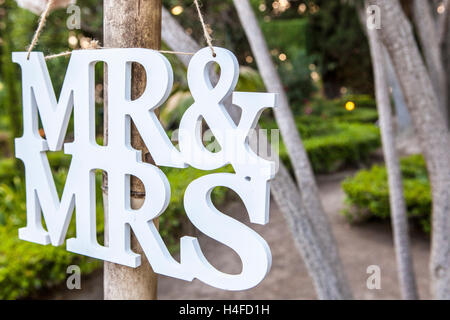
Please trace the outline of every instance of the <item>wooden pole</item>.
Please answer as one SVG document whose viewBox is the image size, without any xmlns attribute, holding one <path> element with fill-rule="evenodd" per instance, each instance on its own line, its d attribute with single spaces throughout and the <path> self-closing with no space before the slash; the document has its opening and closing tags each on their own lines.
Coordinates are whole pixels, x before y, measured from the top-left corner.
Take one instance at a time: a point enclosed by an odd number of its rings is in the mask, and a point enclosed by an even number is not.
<svg viewBox="0 0 450 320">
<path fill-rule="evenodd" d="M 134 47 L 156 49 L 160 49 L 161 39 L 161 16 L 162 4 L 161 0 L 104 0 L 104 47 L 127 48 Z M 142 255 L 142 265 L 135 269 L 107 262 L 104 263 L 104 299 L 157 299 L 157 276 L 151 268 L 142 249 L 132 233 L 131 245 L 132 250 Z M 138 65 L 133 65 L 131 93 L 132 99 L 138 98 L 145 88 L 145 75 L 143 69 Z M 136 208 L 140 207 L 145 197 L 145 190 L 140 180 L 132 177 L 131 182 L 131 207 Z M 142 151 L 144 161 L 153 163 L 147 148 L 134 125 L 132 123 L 131 141 L 134 148 Z M 104 174 L 103 191 L 105 218 L 105 231 L 107 228 L 107 176 Z M 105 94 L 104 115 L 104 140 L 106 145 L 108 140 L 107 109 L 107 94 Z M 107 92 L 107 79 L 105 75 L 105 92 Z M 107 230 L 105 236 L 105 246 L 108 240 Z"/>
</svg>

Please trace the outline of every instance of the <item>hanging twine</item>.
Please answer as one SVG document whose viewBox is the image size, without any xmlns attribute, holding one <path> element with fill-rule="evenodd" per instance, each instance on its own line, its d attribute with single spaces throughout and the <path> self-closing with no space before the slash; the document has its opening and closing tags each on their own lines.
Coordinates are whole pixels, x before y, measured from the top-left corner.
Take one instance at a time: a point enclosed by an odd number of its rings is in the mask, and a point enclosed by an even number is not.
<svg viewBox="0 0 450 320">
<path fill-rule="evenodd" d="M 99 49 L 100 49 L 99 42 L 98 40 L 93 39 L 92 41 L 91 39 L 87 47 L 82 49 L 88 50 Z M 45 60 L 49 60 L 54 58 L 71 55 L 72 51 L 65 51 L 67 52 L 62 52 L 57 54 L 49 55 L 45 57 Z"/>
<path fill-rule="evenodd" d="M 44 27 L 46 20 L 51 9 L 53 4 L 54 0 L 49 0 L 45 9 L 40 18 L 39 23 L 32 40 L 28 48 L 27 55 L 28 60 L 33 49 L 37 43 L 40 35 Z M 212 45 L 212 39 L 208 31 L 208 26 L 205 24 L 203 16 L 201 12 L 200 7 L 198 0 L 193 0 L 196 7 L 199 19 L 203 29 L 204 37 L 211 51 L 214 58 L 216 54 Z M 82 49 L 90 50 L 97 49 L 106 49 L 106 47 L 100 47 L 97 40 L 91 40 L 88 46 Z M 55 54 L 49 55 L 44 58 L 47 60 L 65 56 L 70 56 L 73 51 L 68 51 Z M 163 50 L 157 50 L 158 52 L 166 54 L 187 55 L 194 55 L 194 53 Z"/>
<path fill-rule="evenodd" d="M 102 49 L 111 49 L 113 48 L 103 47 L 98 45 L 98 41 L 96 40 L 91 40 L 88 47 L 87 48 L 83 48 L 83 50 Z M 73 51 L 65 51 L 67 52 L 63 52 L 56 54 L 45 56 L 45 60 L 49 60 L 60 57 L 66 56 L 66 57 L 71 55 Z M 171 51 L 163 50 L 156 50 L 159 52 L 165 54 L 187 55 L 194 55 L 194 53 L 186 52 Z"/>
<path fill-rule="evenodd" d="M 207 25 L 205 24 L 204 19 L 199 6 L 198 0 L 194 0 L 194 4 L 195 4 L 200 22 L 202 26 L 205 39 L 208 45 L 211 50 L 213 57 L 216 57 L 216 54 L 212 45 L 212 39 L 208 31 Z"/>
<path fill-rule="evenodd" d="M 54 0 L 49 0 L 45 9 L 41 15 L 40 18 L 39 22 L 38 27 L 36 30 L 31 43 L 28 48 L 27 55 L 27 60 L 29 59 L 30 55 L 31 52 L 37 43 L 40 35 L 43 29 L 48 15 L 50 11 L 53 4 Z"/>
</svg>

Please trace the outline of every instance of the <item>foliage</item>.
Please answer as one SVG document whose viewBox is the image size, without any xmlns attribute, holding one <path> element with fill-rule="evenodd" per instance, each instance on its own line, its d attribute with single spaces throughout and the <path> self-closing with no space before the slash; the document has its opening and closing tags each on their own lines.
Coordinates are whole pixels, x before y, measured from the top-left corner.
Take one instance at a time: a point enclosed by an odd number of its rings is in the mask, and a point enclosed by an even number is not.
<svg viewBox="0 0 450 320">
<path fill-rule="evenodd" d="M 347 166 L 353 166 L 367 161 L 371 153 L 380 146 L 380 136 L 378 128 L 373 125 L 378 119 L 375 103 L 371 97 L 364 95 L 349 95 L 338 99 L 328 100 L 316 97 L 306 104 L 301 115 L 295 117 L 296 125 L 302 139 L 315 173 L 330 173 Z M 280 147 L 280 158 L 290 169 L 291 165 L 287 151 L 281 140 Z M 264 129 L 276 129 L 277 125 L 273 120 L 265 119 L 260 123 Z M 347 101 L 353 101 L 357 107 L 352 111 L 346 111 L 345 106 Z"/>
<path fill-rule="evenodd" d="M 377 109 L 376 102 L 372 96 L 365 94 L 358 94 L 360 95 L 353 94 L 349 94 L 334 100 L 334 102 L 341 106 L 345 106 L 344 105 L 347 101 L 351 101 L 355 102 L 357 108 L 362 108 L 373 109 Z"/>
<path fill-rule="evenodd" d="M 275 63 L 276 64 L 291 105 L 294 106 L 294 112 L 302 105 L 304 101 L 310 97 L 317 89 L 311 78 L 309 66 L 314 62 L 314 57 L 307 54 L 306 49 L 306 39 L 305 39 L 307 23 L 306 19 L 296 17 L 295 19 L 273 19 L 260 22 L 262 30 Z M 280 54 L 286 54 L 286 60 L 282 61 L 278 58 Z"/>
<path fill-rule="evenodd" d="M 298 110 L 305 101 L 310 98 L 313 93 L 317 91 L 317 87 L 311 80 L 311 75 L 308 66 L 313 62 L 312 58 L 307 55 L 305 49 L 298 49 L 300 50 L 293 51 L 284 62 L 277 62 L 278 66 L 278 71 L 282 80 L 289 102 L 293 109 L 294 113 L 298 113 Z"/>
<path fill-rule="evenodd" d="M 268 46 L 272 48 L 282 48 L 288 46 L 289 51 L 296 49 L 304 48 L 306 43 L 306 36 L 305 29 L 307 25 L 307 19 L 285 19 L 271 20 L 268 22 L 261 24 L 262 30 L 265 35 L 268 35 L 267 40 Z M 273 35 L 277 35 L 276 37 L 272 37 Z M 287 29 L 290 32 L 286 32 Z"/>
<path fill-rule="evenodd" d="M 276 12 L 269 0 L 251 0 L 296 116 L 297 126 L 305 142 L 315 172 L 330 172 L 345 164 L 352 164 L 364 160 L 372 150 L 380 144 L 378 130 L 371 124 L 364 125 L 352 122 L 375 122 L 377 113 L 373 110 L 373 100 L 360 97 L 345 97 L 356 101 L 357 109 L 349 114 L 344 108 L 344 100 L 327 101 L 319 99 L 308 101 L 317 88 L 310 78 L 314 63 L 319 63 L 320 70 L 326 73 L 325 80 L 330 83 L 339 80 L 353 89 L 355 82 L 372 83 L 366 73 L 365 47 L 359 52 L 358 46 L 363 42 L 355 32 L 355 22 L 347 9 L 348 23 L 336 24 L 334 18 L 322 30 L 321 25 L 327 22 L 323 20 L 337 8 L 334 4 L 320 4 L 322 10 L 316 15 L 309 11 L 304 14 L 298 13 L 296 1 L 290 1 L 292 7 L 284 12 Z M 65 279 L 67 265 L 78 264 L 84 275 L 102 265 L 100 261 L 67 252 L 64 247 L 43 246 L 19 240 L 16 231 L 26 223 L 25 187 L 23 176 L 23 166 L 12 159 L 0 159 L 0 298 L 9 299 L 28 296 L 42 288 L 57 284 Z M 11 51 L 24 51 L 32 38 L 39 17 L 19 8 L 13 0 L 0 1 L 0 33 L 0 130 L 9 130 L 6 135 L 0 137 L 2 150 L 7 148 L 3 141 L 20 135 L 21 129 L 20 94 L 20 68 L 11 62 Z M 206 20 L 212 27 L 215 45 L 226 47 L 235 53 L 242 67 L 237 91 L 264 91 L 264 85 L 256 69 L 256 65 L 242 28 L 231 0 L 219 2 L 203 1 L 203 10 Z M 48 18 L 45 29 L 35 50 L 50 54 L 78 48 L 85 36 L 102 40 L 102 2 L 91 0 L 77 0 L 82 10 L 81 30 L 69 30 L 65 27 L 67 16 L 65 10 L 54 10 Z M 160 233 L 171 251 L 176 250 L 181 229 L 185 217 L 183 203 L 184 190 L 192 180 L 209 173 L 191 168 L 185 169 L 162 168 L 171 184 L 171 202 L 166 212 L 160 216 Z M 161 111 L 161 119 L 167 129 L 176 129 L 184 110 L 194 102 L 187 89 L 184 66 L 172 55 L 167 55 L 174 69 L 175 79 L 173 94 Z M 192 0 L 163 0 L 167 8 L 182 4 L 184 10 L 177 18 L 186 30 L 199 42 L 204 44 L 203 35 Z M 62 192 L 71 158 L 59 152 L 48 154 L 58 192 Z M 68 59 L 59 58 L 47 61 L 56 96 L 58 97 L 66 70 Z M 96 180 L 98 221 L 97 226 L 99 243 L 103 237 L 103 227 L 101 175 L 97 173 Z M 102 132 L 101 92 L 96 85 L 97 134 Z M 216 188 L 213 193 L 214 203 L 219 204 L 224 201 L 226 191 L 222 188 Z M 96 82 L 102 89 L 103 75 L 103 65 L 98 63 L 95 69 Z M 287 153 L 282 144 L 280 157 L 289 165 Z M 72 220 L 67 237 L 75 235 L 75 226 Z M 335 37 L 331 31 L 333 24 L 338 27 L 340 35 Z M 266 126 L 276 128 L 276 124 L 266 119 Z M 356 60 L 359 69 L 348 68 Z M 231 172 L 232 168 L 227 167 L 216 171 Z M 76 44 L 69 45 L 68 39 L 75 39 Z M 267 9 L 261 10 L 258 6 L 264 3 Z M 308 6 L 320 1 L 309 1 Z M 285 59 L 279 58 L 282 53 L 286 55 Z M 11 142 L 9 152 L 3 155 L 11 155 Z"/>
<path fill-rule="evenodd" d="M 199 1 L 201 5 L 201 9 L 204 16 L 205 22 L 211 26 L 212 36 L 214 39 L 214 45 L 226 48 L 236 53 L 239 61 L 241 62 L 245 61 L 245 56 L 249 54 L 250 50 L 245 38 L 244 32 L 238 22 L 239 20 L 231 0 L 223 1 Z M 180 6 L 184 9 L 176 18 L 187 32 L 199 43 L 203 46 L 207 46 L 203 35 L 203 31 L 198 16 L 197 12 L 192 0 L 164 0 L 163 4 L 169 11 L 176 6 Z"/>
<path fill-rule="evenodd" d="M 239 79 L 235 89 L 237 91 L 246 91 L 253 92 L 264 91 L 265 87 L 262 79 L 259 73 L 255 70 L 250 67 L 246 66 L 241 66 L 239 69 Z"/>
<path fill-rule="evenodd" d="M 1 287 L 0 294 L 0 299 L 14 299 L 27 296 L 42 288 L 58 284 L 66 279 L 66 270 L 69 265 L 75 264 L 79 266 L 83 274 L 87 274 L 102 265 L 100 261 L 81 256 L 76 255 L 66 251 L 60 247 L 54 247 L 50 245 L 44 246 L 19 240 L 17 234 L 17 229 L 7 226 L 0 226 L 0 283 Z"/>
<path fill-rule="evenodd" d="M 348 95 L 335 99 L 325 99 L 319 96 L 314 98 L 310 101 L 307 101 L 301 110 L 301 114 L 319 116 L 324 119 L 333 118 L 336 120 L 356 122 L 375 122 L 378 118 L 376 107 L 376 102 L 370 96 L 364 95 Z M 345 106 L 347 102 L 353 102 L 355 105 L 355 109 L 351 111 L 346 110 Z"/>
<path fill-rule="evenodd" d="M 296 118 L 296 123 L 312 166 L 315 173 L 328 173 L 333 172 L 345 166 L 355 165 L 367 161 L 371 153 L 380 146 L 380 136 L 379 129 L 372 124 L 338 122 L 334 120 L 325 120 L 319 117 L 313 116 L 300 116 Z M 279 153 L 282 161 L 291 169 L 290 159 L 287 151 L 281 140 Z M 262 126 L 267 129 L 276 129 L 275 122 L 262 122 Z"/>
<path fill-rule="evenodd" d="M 378 119 L 378 114 L 376 110 L 372 109 L 363 108 L 359 108 L 359 109 L 352 112 L 348 112 L 346 111 L 341 113 L 340 115 L 337 115 L 333 118 L 337 121 L 347 122 L 368 123 L 375 123 Z"/>
<path fill-rule="evenodd" d="M 333 172 L 345 166 L 354 166 L 367 161 L 371 153 L 380 146 L 380 136 L 378 128 L 369 124 L 355 124 L 334 123 L 336 132 L 326 135 L 314 137 L 304 140 L 304 145 L 307 152 L 314 171 L 317 173 L 328 173 Z M 282 159 L 287 157 L 282 153 Z"/>
<path fill-rule="evenodd" d="M 363 217 L 373 217 L 381 219 L 386 219 L 390 218 L 389 190 L 386 167 L 384 166 L 375 165 L 369 170 L 361 170 L 353 177 L 349 177 L 342 183 L 342 187 L 346 195 L 347 208 L 342 212 L 351 221 Z M 404 194 L 408 216 L 419 221 L 424 231 L 429 233 L 431 229 L 431 191 L 424 159 L 419 155 L 415 155 L 401 159 L 401 170 L 403 178 Z"/>
<path fill-rule="evenodd" d="M 339 132 L 325 136 L 311 138 L 305 141 L 305 147 L 307 151 L 313 167 L 316 172 L 324 173 L 335 171 L 344 166 L 355 165 L 368 160 L 370 154 L 380 146 L 380 137 L 378 128 L 372 125 L 354 124 L 335 124 Z"/>
<path fill-rule="evenodd" d="M 317 64 L 321 72 L 324 85 L 325 93 L 329 99 L 339 96 L 341 87 L 346 87 L 356 92 L 372 94 L 373 90 L 372 71 L 368 45 L 357 15 L 356 9 L 351 1 L 345 1 L 313 0 L 308 3 L 309 8 L 308 13 L 308 23 L 306 35 L 307 49 L 308 54 L 317 57 Z M 318 8 L 315 10 L 310 10 L 313 8 Z"/>
<path fill-rule="evenodd" d="M 185 88 L 178 88 L 168 99 L 164 105 L 160 110 L 160 120 L 167 131 L 177 129 L 184 113 L 194 102 L 193 98 L 187 87 Z M 239 79 L 236 87 L 236 91 L 254 92 L 263 91 L 265 90 L 263 82 L 258 72 L 249 67 L 241 66 L 239 70 Z"/>
<path fill-rule="evenodd" d="M 26 218 L 25 184 L 23 179 L 19 177 L 14 163 L 9 159 L 0 161 L 0 172 L 1 176 L 0 197 L 0 299 L 14 299 L 27 296 L 42 288 L 55 285 L 65 280 L 67 276 L 66 270 L 69 265 L 76 264 L 81 268 L 83 274 L 87 274 L 102 265 L 100 261 L 68 252 L 64 247 L 54 247 L 50 245 L 44 246 L 24 241 L 18 240 L 18 228 L 25 226 Z M 66 173 L 65 169 L 59 169 L 53 174 L 58 190 L 61 190 L 65 180 Z M 68 239 L 75 236 L 74 221 L 73 220 L 67 234 Z M 99 221 L 97 226 L 99 234 L 103 235 L 103 221 Z M 97 189 L 97 194 L 102 195 Z"/>
<path fill-rule="evenodd" d="M 22 125 L 22 113 L 20 109 L 20 81 L 21 77 L 20 68 L 12 62 L 11 56 L 12 52 L 25 50 L 32 39 L 39 17 L 25 9 L 19 8 L 14 0 L 0 1 L 0 43 L 0 125 L 1 129 L 8 129 L 11 133 L 11 138 L 20 136 Z M 47 19 L 46 25 L 34 50 L 42 51 L 45 55 L 67 51 L 69 37 L 75 37 L 78 43 L 71 48 L 79 48 L 81 41 L 84 37 L 102 38 L 102 3 L 94 0 L 80 0 L 76 2 L 82 9 L 82 24 L 83 30 L 67 30 L 66 25 L 67 13 L 65 9 L 53 10 Z M 47 63 L 57 97 L 62 85 L 68 60 L 64 58 L 48 60 Z M 102 73 L 96 73 L 102 79 Z M 12 138 L 10 144 L 12 145 Z"/>
<path fill-rule="evenodd" d="M 270 10 L 273 1 L 262 1 L 251 1 L 256 15 L 259 20 L 261 28 L 266 40 L 274 62 L 277 67 L 291 104 L 300 106 L 304 99 L 309 98 L 317 89 L 310 76 L 309 66 L 314 60 L 307 54 L 305 40 L 307 21 L 296 13 L 296 9 L 292 7 L 289 14 L 279 15 Z M 204 1 L 202 7 L 206 22 L 209 22 L 212 28 L 215 45 L 222 46 L 230 50 L 236 55 L 240 65 L 256 69 L 256 63 L 241 25 L 236 11 L 231 0 L 226 0 L 219 3 Z M 201 44 L 205 45 L 201 28 L 195 8 L 190 0 L 164 0 L 164 5 L 169 9 L 180 6 L 184 9 L 176 18 L 190 35 Z M 264 2 L 267 9 L 262 12 L 257 8 Z M 278 57 L 282 53 L 286 55 L 286 59 L 282 61 Z"/>
<path fill-rule="evenodd" d="M 0 115 L 2 116 L 2 120 L 6 118 L 4 125 L 6 128 L 1 129 L 8 129 L 16 137 L 20 131 L 21 125 L 21 114 L 19 110 L 19 86 L 12 61 L 11 62 L 12 42 L 11 32 L 14 27 L 12 20 L 12 16 L 8 14 L 15 5 L 14 0 L 5 0 L 0 6 L 0 15 L 2 22 L 0 25 L 0 37 L 2 45 L 0 47 Z M 9 117 L 3 117 L 6 113 Z"/>
</svg>

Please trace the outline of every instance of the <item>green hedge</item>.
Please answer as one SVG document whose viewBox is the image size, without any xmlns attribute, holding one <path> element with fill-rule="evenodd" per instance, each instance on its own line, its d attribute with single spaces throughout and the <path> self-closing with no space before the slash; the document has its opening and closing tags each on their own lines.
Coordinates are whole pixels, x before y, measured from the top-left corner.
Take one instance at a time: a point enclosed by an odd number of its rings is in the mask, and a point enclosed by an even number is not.
<svg viewBox="0 0 450 320">
<path fill-rule="evenodd" d="M 368 160 L 371 153 L 381 145 L 380 138 L 379 129 L 373 125 L 367 124 L 352 124 L 336 123 L 337 132 L 324 136 L 315 137 L 305 140 L 304 144 L 313 168 L 316 173 L 328 173 L 333 172 L 343 167 L 355 165 Z"/>
<path fill-rule="evenodd" d="M 321 97 L 314 97 L 311 101 L 307 101 L 301 106 L 302 114 L 319 117 L 323 119 L 330 119 L 354 122 L 375 122 L 378 118 L 376 107 L 376 103 L 371 96 L 363 95 L 347 95 L 341 98 L 332 100 L 325 99 Z M 345 106 L 348 101 L 351 101 L 355 103 L 355 109 L 351 111 L 346 110 Z"/>
<path fill-rule="evenodd" d="M 367 161 L 371 153 L 381 145 L 379 129 L 373 124 L 339 122 L 330 120 L 326 120 L 313 116 L 300 116 L 296 118 L 296 123 L 312 166 L 315 173 L 330 173 L 347 166 L 353 166 L 363 162 Z M 289 156 L 285 146 L 281 140 L 279 152 L 280 158 L 286 166 L 290 169 L 292 168 Z M 276 129 L 276 122 L 267 121 L 262 123 L 262 127 L 268 129 Z"/>
<path fill-rule="evenodd" d="M 64 245 L 59 247 L 54 247 L 50 245 L 44 246 L 24 241 L 18 239 L 18 229 L 26 225 L 25 183 L 22 172 L 17 168 L 13 159 L 1 159 L 0 164 L 0 299 L 14 299 L 28 296 L 37 292 L 40 288 L 49 287 L 65 281 L 67 267 L 72 264 L 76 264 L 81 268 L 82 274 L 87 274 L 102 266 L 102 261 L 67 252 Z M 191 181 L 210 172 L 198 170 L 192 168 L 182 169 L 163 168 L 171 185 L 171 201 L 169 207 L 160 217 L 160 232 L 171 251 L 176 251 L 179 243 L 180 223 L 185 216 L 183 202 L 184 190 Z M 63 188 L 67 172 L 66 168 L 71 158 L 59 153 L 49 153 L 49 160 L 52 166 L 55 183 L 60 194 Z M 101 177 L 99 173 L 96 177 L 97 205 L 97 215 L 100 219 L 97 223 L 97 230 L 100 244 L 104 234 L 101 183 Z M 222 188 L 215 188 L 213 195 L 215 204 L 221 204 L 225 200 L 226 189 Z M 74 215 L 66 238 L 75 237 Z M 231 171 L 230 166 L 217 171 Z"/>
<path fill-rule="evenodd" d="M 347 207 L 342 213 L 351 221 L 363 217 L 374 217 L 382 219 L 390 218 L 389 191 L 387 178 L 387 174 L 385 166 L 374 165 L 370 170 L 361 170 L 353 177 L 349 177 L 342 183 L 342 187 L 346 195 L 346 201 Z M 419 155 L 414 155 L 401 160 L 401 170 L 403 178 L 404 190 L 404 195 L 407 207 L 408 216 L 419 221 L 424 231 L 429 233 L 431 229 L 430 219 L 431 213 L 431 191 L 424 159 Z"/>
<path fill-rule="evenodd" d="M 370 123 L 375 123 L 378 119 L 378 114 L 376 110 L 367 108 L 359 108 L 351 112 L 346 111 L 341 114 L 334 117 L 335 120 L 345 122 L 349 122 Z"/>
</svg>

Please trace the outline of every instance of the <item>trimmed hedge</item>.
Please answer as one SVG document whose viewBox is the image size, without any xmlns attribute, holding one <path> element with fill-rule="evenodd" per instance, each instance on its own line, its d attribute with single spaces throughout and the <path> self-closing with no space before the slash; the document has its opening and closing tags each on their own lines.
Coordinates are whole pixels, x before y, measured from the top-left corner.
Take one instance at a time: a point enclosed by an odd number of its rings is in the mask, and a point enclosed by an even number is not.
<svg viewBox="0 0 450 320">
<path fill-rule="evenodd" d="M 388 219 L 390 216 L 389 192 L 387 172 L 385 166 L 374 165 L 370 170 L 361 170 L 353 177 L 349 177 L 342 183 L 342 187 L 346 195 L 346 201 L 347 207 L 342 213 L 351 221 L 365 217 L 375 217 L 381 219 Z M 418 220 L 425 232 L 429 233 L 431 229 L 431 205 L 432 201 L 431 197 L 430 184 L 427 176 L 427 172 L 424 159 L 419 154 L 401 159 L 401 170 L 403 178 L 404 190 L 404 195 L 407 208 L 407 213 L 409 217 Z"/>
<path fill-rule="evenodd" d="M 376 102 L 370 96 L 364 95 L 348 95 L 338 99 L 330 100 L 319 97 L 317 97 L 303 104 L 301 108 L 302 114 L 319 117 L 323 119 L 332 119 L 344 121 L 359 122 L 375 122 L 378 118 L 376 107 Z M 347 111 L 345 106 L 348 101 L 351 101 L 355 103 L 355 109 L 352 111 Z"/>
<path fill-rule="evenodd" d="M 75 264 L 79 266 L 83 274 L 87 274 L 102 266 L 102 261 L 75 254 L 66 251 L 65 246 L 54 247 L 50 245 L 44 246 L 18 239 L 18 229 L 26 225 L 25 181 L 21 172 L 13 159 L 1 159 L 0 165 L 0 299 L 15 299 L 32 295 L 40 289 L 62 283 L 67 277 L 66 270 L 69 265 Z M 171 201 L 168 208 L 160 217 L 160 232 L 171 251 L 177 250 L 179 241 L 180 223 L 185 215 L 183 203 L 184 190 L 191 181 L 203 175 L 210 173 L 192 168 L 182 169 L 162 168 L 171 184 Z M 67 173 L 66 168 L 70 162 L 70 157 L 58 152 L 56 153 L 48 153 L 50 162 L 54 171 L 53 176 L 59 193 L 62 191 Z M 97 210 L 98 221 L 97 228 L 99 243 L 102 243 L 104 229 L 103 224 L 103 216 L 101 182 L 101 175 L 97 174 L 96 178 Z M 223 203 L 227 190 L 223 188 L 216 188 L 213 194 L 215 204 Z M 74 214 L 66 238 L 75 237 L 75 231 Z M 230 166 L 217 171 L 231 171 Z"/>
<path fill-rule="evenodd" d="M 363 162 L 367 161 L 371 153 L 381 145 L 379 129 L 374 124 L 354 123 L 346 123 L 321 119 L 322 118 L 311 116 L 301 116 L 296 118 L 297 127 L 302 138 L 312 166 L 315 173 L 329 173 L 334 172 L 345 166 L 353 166 Z M 289 169 L 293 169 L 285 145 L 280 140 L 279 152 L 280 158 Z M 265 122 L 261 126 L 267 129 L 276 129 L 276 122 Z"/>
<path fill-rule="evenodd" d="M 377 111 L 373 109 L 363 108 L 359 108 L 351 112 L 346 111 L 346 112 L 334 117 L 337 121 L 348 122 L 370 123 L 375 123 L 378 119 L 378 113 Z"/>
<path fill-rule="evenodd" d="M 381 145 L 379 129 L 373 125 L 367 124 L 345 124 L 336 123 L 335 126 L 337 132 L 324 136 L 315 137 L 305 140 L 304 144 L 314 171 L 317 173 L 328 173 L 333 172 L 343 167 L 351 165 L 356 165 L 362 162 L 366 162 L 369 158 L 370 154 Z"/>
</svg>

